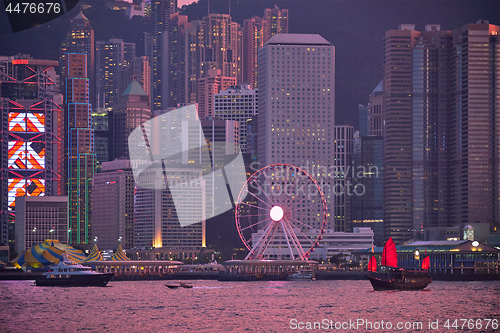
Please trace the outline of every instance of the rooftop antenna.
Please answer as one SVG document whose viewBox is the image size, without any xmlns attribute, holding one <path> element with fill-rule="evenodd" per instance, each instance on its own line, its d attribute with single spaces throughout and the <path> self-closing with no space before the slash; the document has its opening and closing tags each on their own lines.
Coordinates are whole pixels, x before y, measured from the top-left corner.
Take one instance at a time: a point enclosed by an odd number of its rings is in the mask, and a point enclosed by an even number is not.
<svg viewBox="0 0 500 333">
<path fill-rule="evenodd" d="M 210 0 L 208 0 L 208 16 L 210 13 Z"/>
<path fill-rule="evenodd" d="M 229 17 L 231 17 L 231 0 L 228 0 L 229 4 Z"/>
</svg>

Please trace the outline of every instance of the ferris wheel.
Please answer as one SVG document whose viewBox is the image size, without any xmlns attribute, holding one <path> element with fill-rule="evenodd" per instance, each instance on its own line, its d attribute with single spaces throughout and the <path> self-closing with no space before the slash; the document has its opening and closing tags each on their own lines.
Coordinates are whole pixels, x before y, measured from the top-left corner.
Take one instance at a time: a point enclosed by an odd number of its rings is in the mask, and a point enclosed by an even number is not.
<svg viewBox="0 0 500 333">
<path fill-rule="evenodd" d="M 325 230 L 327 217 L 327 207 L 325 198 L 321 188 L 315 179 L 305 171 L 295 166 L 287 164 L 273 164 L 260 169 L 250 176 L 238 195 L 238 204 L 235 211 L 235 216 L 238 233 L 246 248 L 250 251 L 245 259 L 294 259 L 307 260 L 310 254 L 319 244 Z"/>
</svg>

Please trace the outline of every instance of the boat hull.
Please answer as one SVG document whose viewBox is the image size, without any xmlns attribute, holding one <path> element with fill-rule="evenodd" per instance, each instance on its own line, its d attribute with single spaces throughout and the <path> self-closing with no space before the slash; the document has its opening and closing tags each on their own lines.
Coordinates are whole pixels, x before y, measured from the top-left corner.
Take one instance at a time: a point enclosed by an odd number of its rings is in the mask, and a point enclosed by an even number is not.
<svg viewBox="0 0 500 333">
<path fill-rule="evenodd" d="M 399 279 L 384 279 L 372 276 L 367 276 L 373 287 L 375 291 L 392 290 L 400 290 L 404 291 L 417 290 L 421 290 L 426 288 L 431 282 L 430 276 L 414 277 L 410 277 L 410 276 Z"/>
<path fill-rule="evenodd" d="M 106 273 L 108 274 L 76 275 L 70 275 L 69 277 L 53 278 L 42 277 L 35 280 L 35 286 L 50 286 L 73 287 L 83 287 L 92 286 L 101 287 L 105 287 L 109 281 L 114 275 L 113 273 Z"/>
</svg>

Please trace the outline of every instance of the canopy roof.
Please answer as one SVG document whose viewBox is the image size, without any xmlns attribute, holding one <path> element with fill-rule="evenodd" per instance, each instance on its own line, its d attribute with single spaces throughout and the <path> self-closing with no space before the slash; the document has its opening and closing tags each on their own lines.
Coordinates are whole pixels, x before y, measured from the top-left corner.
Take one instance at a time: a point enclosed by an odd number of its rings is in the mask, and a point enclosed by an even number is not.
<svg viewBox="0 0 500 333">
<path fill-rule="evenodd" d="M 82 261 L 80 262 L 95 261 L 103 260 L 103 256 L 101 252 L 99 250 L 96 244 L 95 244 L 90 253 L 89 256 Z"/>
<path fill-rule="evenodd" d="M 32 247 L 24 251 L 17 257 L 10 262 L 14 266 L 19 268 L 24 265 L 28 265 L 35 268 L 50 266 L 59 262 L 62 258 L 63 254 L 69 259 L 76 262 L 80 262 L 86 258 L 82 251 L 76 249 L 68 245 L 59 242 L 59 240 L 45 240 L 43 243 Z"/>
<path fill-rule="evenodd" d="M 130 260 L 125 254 L 121 246 L 121 244 L 120 243 L 117 249 L 114 253 L 111 259 L 111 261 L 128 261 Z"/>
</svg>

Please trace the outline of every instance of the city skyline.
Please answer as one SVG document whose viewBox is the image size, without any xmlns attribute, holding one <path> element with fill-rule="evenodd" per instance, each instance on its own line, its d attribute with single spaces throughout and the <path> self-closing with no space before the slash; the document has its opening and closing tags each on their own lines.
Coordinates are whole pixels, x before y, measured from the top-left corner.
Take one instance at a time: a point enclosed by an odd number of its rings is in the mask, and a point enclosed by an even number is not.
<svg viewBox="0 0 500 333">
<path fill-rule="evenodd" d="M 334 142 L 336 138 L 332 136 L 334 126 L 337 125 L 334 120 L 338 117 L 335 111 L 336 97 L 336 86 L 335 82 L 341 82 L 340 86 L 344 88 L 355 82 L 354 80 L 349 80 L 347 81 L 339 79 L 336 74 L 336 68 L 339 66 L 335 64 L 337 56 L 335 53 L 333 60 L 327 59 L 322 55 L 317 54 L 319 62 L 313 57 L 307 60 L 305 60 L 305 53 L 302 60 L 307 61 L 312 61 L 312 70 L 311 67 L 311 63 L 307 64 L 307 70 L 305 69 L 306 64 L 302 61 L 299 58 L 294 59 L 294 52 L 300 50 L 292 50 L 291 48 L 292 63 L 283 64 L 282 69 L 280 66 L 270 65 L 269 62 L 279 61 L 282 59 L 278 56 L 272 60 L 270 58 L 266 60 L 264 56 L 259 62 L 260 69 L 258 83 L 260 82 L 259 89 L 259 104 L 261 115 L 259 118 L 259 128 L 258 133 L 260 134 L 259 147 L 260 156 L 259 163 L 265 165 L 277 163 L 291 163 L 300 166 L 304 165 L 306 162 L 311 163 L 312 170 L 316 169 L 317 175 L 313 170 L 312 172 L 315 177 L 330 177 L 330 175 L 320 175 L 319 173 L 320 167 L 324 167 L 329 168 L 334 166 L 337 167 L 347 168 L 350 163 L 350 152 L 344 157 L 338 157 L 343 163 L 336 161 L 337 157 L 333 152 Z M 79 196 L 83 199 L 70 199 L 70 219 L 76 219 L 79 221 L 70 223 L 73 227 L 69 229 L 84 229 L 82 237 L 78 236 L 75 242 L 79 243 L 82 238 L 84 243 L 88 243 L 91 237 L 90 234 L 91 227 L 90 200 L 89 180 L 92 178 L 93 170 L 96 166 L 95 162 L 94 145 L 94 135 L 90 122 L 85 119 L 90 118 L 90 108 L 93 107 L 92 113 L 95 112 L 100 99 L 100 93 L 97 94 L 95 101 L 92 101 L 92 94 L 99 90 L 99 87 L 95 87 L 95 91 L 91 87 L 93 83 L 97 85 L 100 79 L 94 80 L 88 78 L 92 74 L 98 74 L 97 68 L 88 69 L 89 63 L 95 63 L 96 68 L 99 62 L 99 69 L 104 71 L 104 68 L 109 68 L 114 67 L 114 70 L 110 68 L 111 75 L 120 70 L 118 65 L 122 64 L 124 66 L 131 63 L 135 58 L 136 54 L 134 52 L 137 43 L 130 43 L 120 38 L 110 38 L 108 42 L 97 41 L 94 35 L 95 31 L 91 28 L 94 24 L 81 12 L 74 17 L 72 23 L 73 26 L 72 30 L 68 30 L 67 38 L 63 44 L 62 52 L 82 52 L 86 53 L 86 58 L 82 60 L 77 60 L 83 63 L 85 67 L 71 68 L 69 60 L 72 57 L 81 57 L 81 55 L 72 55 L 72 53 L 64 53 L 62 59 L 64 60 L 61 65 L 63 69 L 63 74 L 70 75 L 65 73 L 65 71 L 74 70 L 78 71 L 76 78 L 80 79 L 81 83 L 87 85 L 86 90 L 82 96 L 81 95 L 82 101 L 78 100 L 78 108 L 87 108 L 87 110 L 81 121 L 84 121 L 74 128 L 78 131 L 85 134 L 82 138 L 82 145 L 84 140 L 89 147 L 90 148 L 86 148 L 80 152 L 74 152 L 78 155 L 77 159 L 85 158 L 84 164 L 87 165 L 81 169 L 81 164 L 68 164 L 68 174 L 67 174 L 69 185 L 68 189 L 71 196 L 75 196 L 77 191 Z M 155 18 L 160 12 L 163 19 L 167 16 L 169 17 L 166 21 L 156 20 L 155 26 L 157 26 L 157 30 L 161 32 L 160 37 L 155 37 L 161 39 L 162 43 L 166 43 L 165 46 L 168 46 L 167 50 L 178 41 L 180 41 L 183 35 L 178 31 L 173 28 L 186 29 L 192 32 L 198 31 L 199 35 L 203 37 L 203 42 L 195 47 L 203 50 L 201 57 L 196 59 L 205 64 L 199 70 L 193 78 L 196 81 L 197 89 L 196 93 L 197 97 L 195 101 L 199 103 L 198 110 L 201 119 L 207 116 L 212 116 L 214 111 L 213 108 L 213 101 L 214 93 L 218 93 L 218 89 L 223 89 L 228 88 L 229 85 L 234 85 L 237 83 L 241 83 L 242 75 L 241 69 L 242 64 L 241 53 L 241 40 L 238 39 L 242 36 L 240 33 L 242 28 L 240 24 L 233 21 L 232 17 L 227 14 L 208 13 L 208 15 L 204 16 L 202 20 L 192 20 L 186 16 L 182 19 L 184 23 L 181 25 L 176 25 L 174 19 L 180 19 L 182 17 L 176 13 L 176 1 L 170 1 L 167 9 L 162 9 L 158 12 L 156 8 L 152 11 Z M 419 163 L 419 167 L 418 171 L 415 167 L 411 170 L 407 165 L 405 170 L 393 168 L 391 172 L 384 173 L 384 177 L 389 180 L 392 175 L 396 175 L 394 179 L 398 178 L 402 173 L 400 172 L 406 173 L 406 175 L 410 175 L 415 178 L 411 181 L 404 184 L 387 182 L 386 189 L 391 189 L 395 195 L 391 198 L 388 194 L 386 197 L 387 204 L 385 206 L 387 212 L 396 211 L 400 209 L 395 206 L 399 205 L 400 193 L 410 193 L 406 199 L 408 203 L 402 211 L 410 212 L 409 219 L 413 219 L 409 225 L 408 222 L 398 221 L 408 232 L 408 235 L 401 234 L 402 230 L 398 226 L 395 231 L 402 237 L 396 241 L 399 242 L 403 242 L 406 238 L 414 237 L 421 238 L 424 231 L 417 231 L 419 226 L 423 229 L 425 223 L 425 228 L 434 226 L 447 227 L 451 226 L 436 220 L 432 220 L 426 215 L 419 216 L 417 220 L 414 217 L 415 207 L 422 207 L 426 205 L 427 202 L 437 201 L 441 208 L 441 210 L 446 209 L 446 200 L 439 198 L 435 199 L 432 195 L 419 192 L 414 189 L 432 185 L 435 183 L 426 175 L 428 172 L 433 173 L 438 172 L 430 169 L 430 165 L 425 164 L 425 160 L 424 163 L 421 167 Z M 392 126 L 399 127 L 398 123 L 390 122 L 392 121 L 390 117 L 393 114 L 390 107 L 391 103 L 390 99 L 397 95 L 391 95 L 392 82 L 390 70 L 394 70 L 396 80 L 399 73 L 397 68 L 388 69 L 387 64 L 383 72 L 386 76 L 384 82 L 383 93 L 385 94 L 383 103 L 386 103 L 389 107 L 387 108 L 384 120 L 387 120 L 386 127 L 383 129 L 389 131 L 391 135 L 386 137 L 386 146 L 385 144 L 386 151 L 389 151 L 395 147 L 402 144 L 406 141 L 406 146 L 403 145 L 405 150 L 409 150 L 409 147 L 414 144 L 415 138 L 415 130 L 425 131 L 423 128 L 417 129 L 420 123 L 418 119 L 410 121 L 409 125 L 413 124 L 414 137 L 412 138 L 406 135 L 409 128 L 406 123 L 403 130 L 399 129 L 400 132 L 399 137 L 392 137 Z M 165 48 L 157 45 L 158 46 L 152 48 L 153 62 L 155 57 L 157 63 L 152 69 L 154 74 L 156 70 L 157 77 L 153 77 L 152 92 L 156 97 L 160 97 L 160 100 L 166 98 L 165 96 L 170 96 L 171 87 L 173 86 L 176 81 L 173 81 L 172 76 L 173 60 L 171 56 L 175 54 L 171 51 L 165 52 Z M 301 130 L 298 127 L 289 129 L 290 124 L 287 122 L 295 122 L 293 121 L 302 122 L 308 126 L 311 121 L 315 122 L 319 121 L 318 125 L 318 129 L 308 127 L 307 131 L 319 131 L 319 133 L 308 133 L 308 135 L 312 135 L 316 134 L 318 137 L 318 141 L 322 136 L 322 131 L 325 131 L 324 135 L 328 136 L 324 138 L 326 146 L 316 144 L 309 142 L 298 142 L 304 146 L 299 149 L 290 149 L 289 140 L 284 139 L 280 141 L 278 140 L 275 147 L 273 147 L 273 142 L 269 142 L 267 139 L 270 134 L 268 127 L 274 127 L 273 130 L 284 132 L 286 129 L 287 133 L 280 133 L 289 139 L 288 132 L 296 130 L 297 133 L 290 133 L 292 138 L 298 140 L 298 132 Z M 301 32 L 300 34 L 283 34 L 272 37 L 270 41 L 258 53 L 264 55 L 270 52 L 269 50 L 274 44 L 277 48 L 277 52 L 281 48 L 284 50 L 290 45 L 297 43 L 301 45 L 307 45 L 311 47 L 308 51 L 314 53 L 315 48 L 320 49 L 321 45 L 325 45 L 327 44 L 333 46 L 337 49 L 337 47 L 328 40 L 323 38 L 320 40 L 316 37 L 312 36 L 320 36 L 318 35 L 309 34 Z M 342 203 L 338 202 L 336 206 L 332 199 L 328 199 L 330 209 L 329 213 L 335 212 L 335 218 L 337 225 L 335 224 L 329 219 L 328 227 L 338 229 L 338 231 L 346 231 L 351 230 L 352 226 L 351 226 L 349 206 L 348 200 Z M 292 109 L 304 107 L 301 103 L 313 96 L 312 105 L 311 102 L 307 102 L 307 109 L 318 110 L 321 112 L 321 103 L 325 103 L 325 100 L 328 99 L 328 110 L 322 112 L 327 114 L 327 118 L 323 120 L 318 112 L 319 118 L 311 115 L 304 119 L 296 117 L 295 111 Z M 222 78 L 226 77 L 231 79 L 226 86 L 222 85 L 218 88 L 211 88 L 206 91 L 201 88 L 209 84 L 203 82 L 208 80 L 209 77 L 213 76 L 214 70 L 217 75 L 222 75 Z M 116 96 L 120 96 L 120 92 L 116 88 L 117 84 L 113 79 L 109 79 L 108 83 L 102 84 L 110 92 L 108 97 L 104 96 L 104 101 L 109 101 L 116 100 Z M 414 24 L 405 24 L 405 22 L 399 30 L 395 30 L 394 26 L 388 31 L 402 31 L 405 35 L 407 32 L 410 36 L 411 42 L 411 47 L 413 47 L 413 39 L 419 36 Z M 429 29 L 428 35 L 436 35 L 439 40 L 444 38 L 440 36 L 446 34 L 445 30 L 440 31 L 440 25 L 433 24 L 431 25 L 426 25 L 425 30 Z M 270 15 L 282 15 L 281 12 L 286 19 L 284 22 L 270 23 L 271 26 L 275 24 L 278 26 L 282 23 L 288 25 L 294 22 L 292 14 L 289 22 L 289 11 L 285 8 L 281 11 L 276 8 L 276 13 Z M 94 57 L 94 48 L 97 50 L 105 49 L 107 45 L 111 45 L 110 47 L 115 48 L 115 45 L 122 45 L 117 49 L 120 50 L 116 54 L 112 53 L 105 54 L 103 53 L 95 57 L 95 62 L 93 61 Z M 282 86 L 278 87 L 277 83 L 270 84 L 271 78 L 269 75 L 277 75 L 278 78 L 281 74 L 279 70 L 283 70 L 283 77 L 280 79 L 287 80 L 292 79 L 291 88 L 289 82 Z M 65 102 L 72 102 L 72 98 L 76 98 L 74 92 L 68 93 L 68 87 L 66 83 L 65 94 L 66 97 Z M 166 107 L 170 102 L 164 100 L 159 102 L 158 107 L 158 111 L 163 112 L 160 110 L 166 110 Z M 399 36 L 399 32 L 395 36 L 393 44 L 386 44 L 386 48 L 390 48 L 393 46 L 401 46 L 398 40 Z M 405 158 L 405 163 L 409 165 L 408 163 L 411 159 L 416 160 L 418 153 L 418 147 L 416 151 L 414 146 L 413 147 L 414 153 L 409 158 Z M 77 181 L 75 177 L 77 173 L 81 179 L 82 184 L 78 186 L 79 190 L 71 184 Z M 415 42 L 415 52 L 417 52 L 419 45 L 426 47 L 427 40 L 422 40 L 424 41 Z M 328 76 L 327 82 L 324 74 L 323 77 L 315 77 L 316 71 L 315 65 L 317 65 L 319 71 Z M 272 106 L 274 97 L 277 99 L 284 100 L 283 102 L 279 101 L 283 105 L 285 101 L 286 105 Z M 417 97 L 422 100 L 430 97 L 424 95 L 419 97 L 418 91 L 414 91 L 415 95 L 413 101 L 417 101 Z M 461 201 L 465 200 L 465 197 L 463 193 L 467 194 L 466 190 L 468 185 L 460 184 L 462 188 L 462 197 Z M 110 145 L 114 140 L 117 147 L 124 141 L 123 137 L 119 139 L 116 138 L 110 141 Z M 146 120 L 141 118 L 129 129 L 126 131 L 129 132 L 134 127 L 136 127 Z M 430 137 L 421 139 L 422 143 L 417 147 L 428 145 L 427 140 L 433 139 Z M 162 1 L 156 1 L 157 9 L 161 7 L 168 2 Z M 307 87 L 307 93 L 303 90 L 302 92 L 296 91 L 302 83 L 306 89 Z M 281 115 L 277 118 L 275 114 L 279 113 L 279 108 L 283 108 L 282 112 L 285 119 L 281 119 Z M 391 161 L 390 158 L 384 158 L 385 166 L 390 166 Z M 386 51 L 385 57 L 386 61 L 391 59 L 391 55 L 389 51 Z M 459 148 L 455 148 L 454 155 L 458 155 L 463 153 Z M 399 106 L 392 105 L 393 109 L 395 109 L 396 118 L 399 111 Z M 126 152 L 122 149 L 124 151 L 118 154 L 123 156 L 112 156 L 115 157 L 125 157 L 127 156 Z M 199 26 L 193 30 L 189 30 L 192 23 Z M 365 102 L 368 98 L 368 94 L 361 100 L 357 102 L 360 103 Z M 277 156 L 275 159 L 269 152 L 275 154 L 282 153 L 281 157 Z M 187 75 L 187 72 L 180 71 L 174 73 L 181 75 Z M 447 137 L 448 141 L 458 136 L 454 134 Z M 290 54 L 280 53 L 280 57 L 290 57 Z M 159 90 L 168 91 L 167 95 L 163 94 L 158 94 Z M 393 227 L 387 224 L 386 232 L 389 232 Z M 72 143 L 66 142 L 68 149 L 72 149 Z M 416 113 L 413 117 L 427 117 L 424 115 L 420 115 Z M 184 47 L 188 50 L 188 43 L 184 46 L 180 46 L 179 51 Z M 112 61 L 115 57 L 121 57 L 122 60 Z M 80 173 L 82 170 L 90 176 L 87 177 Z M 343 144 L 339 145 L 335 142 L 341 150 L 345 147 Z M 428 131 L 433 132 L 430 135 L 438 130 L 431 129 L 427 128 Z M 103 58 L 111 61 L 109 63 L 102 62 Z M 413 99 L 407 98 L 406 97 L 406 105 Z M 321 125 L 329 127 L 326 129 L 321 130 Z M 181 61 L 186 58 L 180 57 L 175 59 Z M 455 30 L 461 29 L 460 24 L 458 27 L 454 26 Z M 431 63 L 433 58 L 428 58 L 427 62 Z M 412 112 L 411 107 L 407 107 L 408 111 L 406 112 Z M 443 132 L 443 137 L 448 135 L 448 132 Z M 341 207 L 341 206 L 345 204 L 345 213 Z M 153 112 L 156 105 L 150 105 L 149 107 L 153 108 Z M 431 116 L 439 118 L 439 115 L 432 114 Z M 375 120 L 376 119 L 370 116 L 369 121 Z M 71 117 L 65 120 L 69 122 L 72 121 Z M 67 132 L 71 132 L 70 127 L 69 123 Z M 301 66 L 304 66 L 304 72 L 301 72 Z M 282 88 L 278 91 L 272 91 L 276 88 Z M 394 142 L 394 147 L 390 146 L 390 142 Z M 477 187 L 478 193 L 481 191 L 481 187 Z M 76 217 L 74 216 L 73 211 L 78 212 Z M 147 54 L 148 51 L 146 47 L 143 51 Z M 476 222 L 479 220 L 473 218 L 471 221 Z M 147 60 L 145 57 L 142 61 L 144 64 Z M 493 200 L 493 206 L 497 205 L 492 198 L 490 201 Z M 432 207 L 428 208 L 425 207 L 421 209 L 428 209 L 432 210 Z M 415 77 L 418 77 L 414 68 L 414 73 Z M 444 196 L 447 194 L 439 189 Z M 128 61 L 123 55 L 128 55 Z M 146 93 L 141 89 L 141 95 Z M 397 208 L 390 208 L 390 205 L 393 205 Z M 68 157 L 73 158 L 72 152 Z M 164 15 L 166 10 L 169 14 L 169 15 Z M 374 66 L 374 68 L 379 67 L 383 68 L 383 66 Z M 223 36 L 230 37 L 229 39 L 226 38 L 222 38 Z M 211 30 L 208 32 L 202 32 L 205 30 Z M 79 38 L 80 34 L 85 38 Z M 76 46 L 76 48 L 72 49 L 72 45 Z M 227 76 L 223 76 L 223 72 L 225 72 Z M 397 83 L 393 87 L 399 87 Z M 321 85 L 322 89 L 318 89 L 319 85 Z M 425 112 L 433 112 L 431 109 Z M 459 132 L 465 130 L 459 128 Z M 139 86 L 136 82 L 131 83 Z M 341 66 L 338 68 L 343 68 L 347 66 Z M 332 186 L 334 184 L 327 184 L 328 186 Z M 387 217 L 391 215 L 386 212 Z M 491 192 L 494 193 L 494 186 Z M 273 13 L 271 8 L 269 13 Z M 295 65 L 294 60 L 298 60 Z M 316 94 L 316 89 L 320 94 Z M 401 93 L 401 91 L 399 92 L 395 91 L 394 93 Z M 496 181 L 494 176 L 492 181 Z M 81 203 L 82 208 L 78 208 Z M 405 87 L 402 91 L 406 92 Z M 495 151 L 492 155 L 496 156 Z M 299 57 L 300 52 L 296 54 Z M 443 87 L 447 86 L 445 82 Z M 389 184 L 392 184 L 392 190 Z M 389 194 L 390 190 L 385 192 Z M 131 50 L 129 53 L 126 49 Z M 297 69 L 293 68 L 298 65 Z M 292 73 L 288 74 L 291 69 Z M 142 75 L 141 71 L 137 72 Z M 274 93 L 278 94 L 273 97 Z M 109 39 L 101 39 L 105 41 Z M 381 42 L 378 46 L 382 46 Z M 192 44 L 189 48 L 193 48 Z M 454 46 L 458 48 L 462 46 Z M 141 55 L 140 51 L 137 55 Z M 287 70 L 287 74 L 285 74 L 285 70 Z M 168 75 L 166 75 L 168 71 L 170 71 Z M 261 82 L 261 78 L 265 80 Z M 218 83 L 214 85 L 218 87 Z M 314 86 L 318 83 L 318 87 Z M 314 105 L 317 101 L 318 105 Z M 320 107 L 320 109 L 316 108 L 316 106 Z M 324 114 L 322 118 L 326 118 Z M 349 138 L 351 138 L 351 134 L 349 134 Z M 441 166 L 441 170 L 445 170 Z M 413 52 L 413 49 L 408 50 Z M 416 65 L 416 60 L 413 61 Z M 361 80 L 358 84 L 361 85 Z M 155 84 L 156 86 L 156 94 L 155 91 Z M 396 98 L 393 104 L 396 103 Z M 493 129 L 496 127 L 493 124 Z M 346 144 L 351 146 L 351 143 Z M 327 149 L 330 149 L 329 154 Z M 157 53 L 155 56 L 155 49 Z M 303 153 L 302 156 L 298 154 Z M 76 204 L 75 208 L 72 207 Z M 474 21 L 468 23 L 474 23 Z M 96 24 L 100 24 L 98 21 Z M 295 38 L 295 41 L 291 40 Z M 353 40 L 354 43 L 357 40 Z M 78 41 L 75 43 L 72 41 Z M 319 68 L 323 68 L 320 71 Z M 106 80 L 105 74 L 104 76 L 105 80 Z M 495 78 L 493 75 L 493 81 Z M 303 78 L 306 81 L 302 81 Z M 411 87 L 411 84 L 407 86 Z M 349 123 L 347 125 L 352 126 Z M 336 140 L 340 140 L 340 137 Z M 457 174 L 459 171 L 455 171 Z M 76 173 L 73 175 L 70 173 Z M 444 174 L 443 171 L 440 173 Z M 313 82 L 311 82 L 311 77 Z M 117 124 L 112 125 L 116 126 Z"/>
</svg>

